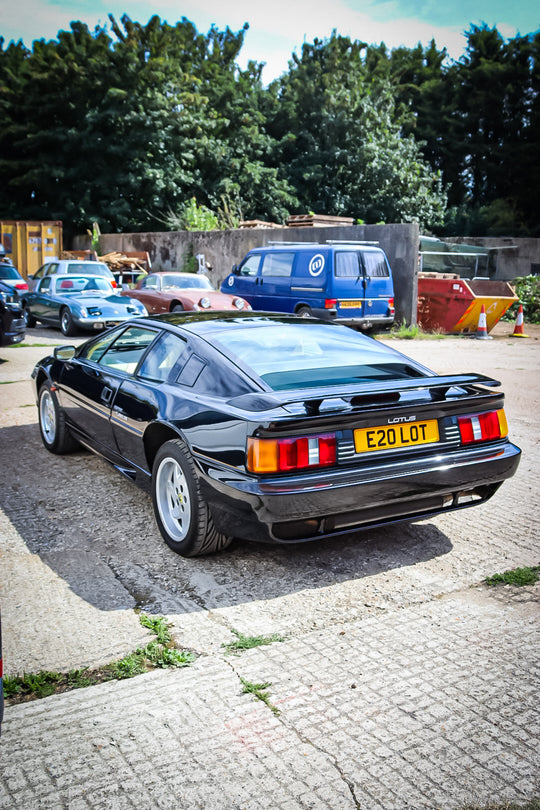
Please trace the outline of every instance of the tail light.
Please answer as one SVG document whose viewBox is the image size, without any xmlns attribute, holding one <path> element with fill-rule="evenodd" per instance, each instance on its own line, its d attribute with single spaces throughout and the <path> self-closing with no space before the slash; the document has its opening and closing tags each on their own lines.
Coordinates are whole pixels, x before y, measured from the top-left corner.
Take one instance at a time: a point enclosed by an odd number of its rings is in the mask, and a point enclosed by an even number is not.
<svg viewBox="0 0 540 810">
<path fill-rule="evenodd" d="M 395 313 L 395 309 L 394 298 L 389 298 L 388 303 L 388 310 L 389 310 L 388 314 L 390 315 L 394 315 Z"/>
<path fill-rule="evenodd" d="M 468 444 L 499 439 L 508 436 L 508 428 L 504 410 L 501 410 L 466 416 L 458 417 L 458 421 L 461 437 L 462 444 Z"/>
<path fill-rule="evenodd" d="M 273 439 L 248 438 L 248 450 L 247 467 L 249 471 L 256 473 L 263 473 L 284 472 L 305 469 L 309 469 L 332 465 L 336 463 L 336 438 L 334 433 L 306 437 Z"/>
<path fill-rule="evenodd" d="M 337 299 L 325 299 L 325 308 L 328 309 L 332 309 L 337 307 Z"/>
<path fill-rule="evenodd" d="M 25 282 L 18 282 L 15 284 L 15 288 L 18 290 L 28 290 L 29 288 L 27 283 Z"/>
</svg>

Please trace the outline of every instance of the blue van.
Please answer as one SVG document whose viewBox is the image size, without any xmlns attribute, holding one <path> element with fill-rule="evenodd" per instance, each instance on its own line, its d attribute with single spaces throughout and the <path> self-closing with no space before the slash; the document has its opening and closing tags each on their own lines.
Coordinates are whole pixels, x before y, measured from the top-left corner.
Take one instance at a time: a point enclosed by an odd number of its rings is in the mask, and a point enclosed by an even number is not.
<svg viewBox="0 0 540 810">
<path fill-rule="evenodd" d="M 234 266 L 232 272 L 222 283 L 220 291 L 240 296 L 248 301 L 254 310 L 293 313 L 306 317 L 315 316 L 367 330 L 390 327 L 394 320 L 394 291 L 391 271 L 385 252 L 377 245 L 357 242 L 297 243 L 282 242 L 250 250 L 239 265 Z"/>
</svg>

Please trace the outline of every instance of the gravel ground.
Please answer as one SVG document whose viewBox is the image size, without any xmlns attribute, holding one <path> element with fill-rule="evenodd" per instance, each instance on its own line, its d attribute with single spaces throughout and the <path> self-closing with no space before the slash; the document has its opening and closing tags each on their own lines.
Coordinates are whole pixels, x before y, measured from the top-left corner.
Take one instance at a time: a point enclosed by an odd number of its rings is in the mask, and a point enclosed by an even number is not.
<svg viewBox="0 0 540 810">
<path fill-rule="evenodd" d="M 3 592 L 6 672 L 100 664 L 139 641 L 141 635 L 132 608 L 168 615 L 187 646 L 201 652 L 216 651 L 234 628 L 248 634 L 271 633 L 299 634 L 339 624 L 385 609 L 419 603 L 481 582 L 486 575 L 512 567 L 538 563 L 538 519 L 540 515 L 537 476 L 539 457 L 537 404 L 540 398 L 540 327 L 527 328 L 530 339 L 509 339 L 511 324 L 498 324 L 495 340 L 479 341 L 463 338 L 388 342 L 439 372 L 479 371 L 502 380 L 512 438 L 524 451 L 519 471 L 487 504 L 415 524 L 390 526 L 329 541 L 321 541 L 289 547 L 267 546 L 238 541 L 224 554 L 187 561 L 166 548 L 155 526 L 150 499 L 98 457 L 82 451 L 63 458 L 47 454 L 40 441 L 29 375 L 35 361 L 47 353 L 49 345 L 63 343 L 62 336 L 54 329 L 30 329 L 24 347 L 0 349 L 0 431 L 3 459 L 0 475 L 1 504 L 4 514 L 4 538 L 14 537 L 13 555 L 0 557 L 13 583 L 27 580 L 26 565 L 43 563 L 42 598 L 55 592 L 49 580 L 56 582 L 61 596 L 56 601 L 54 628 L 45 642 L 43 625 L 30 621 L 28 600 Z M 21 644 L 21 616 L 26 616 L 28 638 Z M 20 629 L 15 637 L 6 630 L 10 622 Z M 69 613 L 65 609 L 66 593 L 73 604 Z M 111 638 L 112 627 L 118 629 L 117 637 Z M 80 650 L 72 640 L 80 637 Z"/>
</svg>

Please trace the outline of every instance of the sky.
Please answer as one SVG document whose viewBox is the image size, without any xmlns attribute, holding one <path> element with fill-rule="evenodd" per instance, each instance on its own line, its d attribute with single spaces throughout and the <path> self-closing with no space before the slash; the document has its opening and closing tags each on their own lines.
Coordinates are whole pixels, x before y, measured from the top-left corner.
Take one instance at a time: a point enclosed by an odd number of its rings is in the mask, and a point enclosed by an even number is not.
<svg viewBox="0 0 540 810">
<path fill-rule="evenodd" d="M 38 0 L 2 0 L 0 12 L 0 34 L 7 43 L 21 39 L 29 47 L 36 38 L 54 39 L 60 29 L 69 29 L 71 20 L 82 20 L 92 31 L 96 24 L 109 26 L 108 14 L 112 13 L 118 21 L 125 12 L 133 20 L 144 24 L 155 14 L 172 25 L 184 16 L 202 33 L 207 33 L 212 24 L 223 30 L 228 26 L 234 31 L 240 30 L 247 21 L 249 26 L 238 62 L 243 68 L 249 60 L 264 62 L 263 81 L 269 82 L 285 71 L 293 52 L 300 54 L 303 43 L 328 37 L 334 28 L 341 35 L 372 44 L 384 43 L 389 47 L 403 46 L 414 47 L 419 42 L 427 44 L 434 38 L 439 49 L 446 47 L 451 57 L 457 59 L 464 54 L 465 34 L 471 24 L 495 26 L 506 39 L 540 30 L 540 3 L 536 0 L 433 0 L 320 0 L 193 0 Z"/>
</svg>

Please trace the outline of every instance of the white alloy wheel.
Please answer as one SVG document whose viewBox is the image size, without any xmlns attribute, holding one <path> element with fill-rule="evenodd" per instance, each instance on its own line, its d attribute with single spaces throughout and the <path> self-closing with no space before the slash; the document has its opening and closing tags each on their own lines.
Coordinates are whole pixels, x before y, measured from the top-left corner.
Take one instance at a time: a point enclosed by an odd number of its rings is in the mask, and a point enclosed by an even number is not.
<svg viewBox="0 0 540 810">
<path fill-rule="evenodd" d="M 45 443 L 50 446 L 54 444 L 56 437 L 57 428 L 56 411 L 54 402 L 51 393 L 48 389 L 44 388 L 41 395 L 39 407 L 39 416 L 42 435 Z"/>
<path fill-rule="evenodd" d="M 190 528 L 192 516 L 191 498 L 186 477 L 180 465 L 174 458 L 165 457 L 161 462 L 157 470 L 155 487 L 156 503 L 162 523 L 171 539 L 176 542 L 184 540 Z"/>
</svg>

